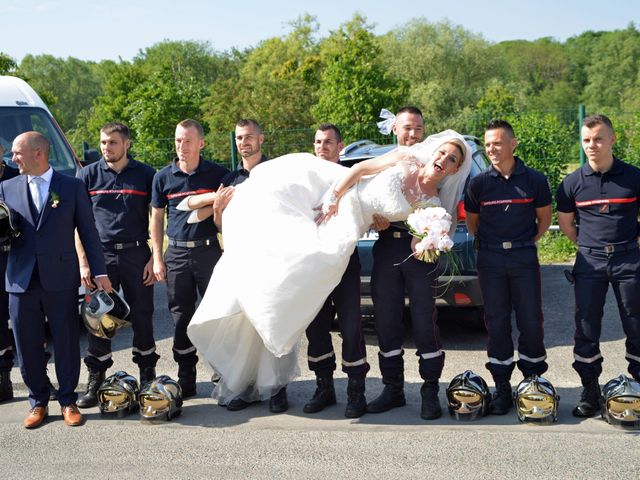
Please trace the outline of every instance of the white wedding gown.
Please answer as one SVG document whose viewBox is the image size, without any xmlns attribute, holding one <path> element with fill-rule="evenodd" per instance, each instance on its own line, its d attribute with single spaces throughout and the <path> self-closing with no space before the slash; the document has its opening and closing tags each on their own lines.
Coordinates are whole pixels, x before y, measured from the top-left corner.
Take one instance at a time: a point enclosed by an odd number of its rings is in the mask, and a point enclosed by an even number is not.
<svg viewBox="0 0 640 480">
<path fill-rule="evenodd" d="M 188 328 L 188 335 L 200 353 L 222 377 L 213 394 L 223 404 L 238 396 L 248 401 L 268 398 L 272 392 L 287 384 L 298 375 L 297 349 L 300 338 L 342 276 L 358 240 L 372 222 L 373 213 L 382 214 L 391 221 L 405 220 L 412 209 L 410 203 L 423 199 L 417 183 L 418 163 L 403 162 L 374 176 L 364 178 L 341 198 L 338 215 L 320 226 L 316 225 L 314 207 L 321 205 L 324 196 L 347 171 L 346 167 L 304 153 L 287 155 L 261 164 L 252 170 L 250 178 L 236 188 L 233 198 L 223 214 L 224 253 L 216 266 L 206 293 Z"/>
</svg>

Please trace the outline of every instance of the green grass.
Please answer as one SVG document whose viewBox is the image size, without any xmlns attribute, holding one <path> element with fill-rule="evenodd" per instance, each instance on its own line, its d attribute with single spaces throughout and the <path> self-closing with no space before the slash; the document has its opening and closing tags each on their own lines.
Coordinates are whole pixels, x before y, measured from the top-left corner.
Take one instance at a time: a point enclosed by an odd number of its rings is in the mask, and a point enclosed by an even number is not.
<svg viewBox="0 0 640 480">
<path fill-rule="evenodd" d="M 560 232 L 547 232 L 540 240 L 538 243 L 538 251 L 540 263 L 544 264 L 557 263 L 571 263 L 574 261 L 576 250 L 576 246 L 565 236 Z"/>
</svg>

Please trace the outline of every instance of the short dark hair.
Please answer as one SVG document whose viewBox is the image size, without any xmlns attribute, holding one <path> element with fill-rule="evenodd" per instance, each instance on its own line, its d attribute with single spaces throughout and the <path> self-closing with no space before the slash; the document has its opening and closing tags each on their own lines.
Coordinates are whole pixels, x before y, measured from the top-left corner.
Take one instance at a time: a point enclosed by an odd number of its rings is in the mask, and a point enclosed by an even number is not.
<svg viewBox="0 0 640 480">
<path fill-rule="evenodd" d="M 505 120 L 501 119 L 492 119 L 486 124 L 485 128 L 485 132 L 491 130 L 502 129 L 506 131 L 511 137 L 511 138 L 515 138 L 515 133 L 513 128 L 510 123 Z"/>
<path fill-rule="evenodd" d="M 415 114 L 421 116 L 419 117 L 423 117 L 423 115 L 420 109 L 414 106 L 405 106 L 403 107 L 397 111 L 396 116 L 398 116 L 403 113 Z"/>
<path fill-rule="evenodd" d="M 193 119 L 186 119 L 178 123 L 178 126 L 180 126 L 183 128 L 192 128 L 196 130 L 200 138 L 204 138 L 204 130 L 201 124 L 197 121 Z"/>
<path fill-rule="evenodd" d="M 335 133 L 336 139 L 338 142 L 342 142 L 342 138 L 341 133 L 338 127 L 335 125 L 331 123 L 321 123 L 317 128 L 318 131 L 332 131 Z"/>
<path fill-rule="evenodd" d="M 236 123 L 236 127 L 241 127 L 239 128 L 251 126 L 255 128 L 258 132 L 258 134 L 262 134 L 263 132 L 262 128 L 259 123 L 255 120 L 250 118 L 244 118 L 240 120 Z"/>
<path fill-rule="evenodd" d="M 109 122 L 104 125 L 100 130 L 100 132 L 105 134 L 110 135 L 114 133 L 118 133 L 124 141 L 130 139 L 130 132 L 129 128 L 125 125 L 121 123 L 117 122 Z"/>
<path fill-rule="evenodd" d="M 582 126 L 589 128 L 593 128 L 597 125 L 606 125 L 610 129 L 613 134 L 614 130 L 611 120 L 606 116 L 602 114 L 595 114 L 587 117 L 583 119 Z"/>
</svg>

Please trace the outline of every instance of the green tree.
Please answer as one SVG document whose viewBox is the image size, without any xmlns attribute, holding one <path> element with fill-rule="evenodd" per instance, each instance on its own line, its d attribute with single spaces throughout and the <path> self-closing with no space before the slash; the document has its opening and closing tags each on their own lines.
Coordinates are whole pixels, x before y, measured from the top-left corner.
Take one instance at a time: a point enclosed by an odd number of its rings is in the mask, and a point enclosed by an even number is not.
<svg viewBox="0 0 640 480">
<path fill-rule="evenodd" d="M 129 125 L 131 120 L 130 113 L 127 108 L 135 98 L 132 93 L 148 78 L 142 72 L 139 66 L 123 61 L 117 63 L 111 62 L 104 65 L 104 70 L 105 79 L 103 85 L 102 93 L 94 99 L 90 109 L 80 114 L 75 128 L 68 133 L 73 145 L 77 145 L 83 141 L 88 141 L 92 146 L 97 147 L 99 136 L 98 131 L 106 122 L 118 121 Z M 132 136 L 135 141 L 136 132 L 132 130 Z"/>
<path fill-rule="evenodd" d="M 533 112 L 528 112 L 506 117 L 512 125 L 518 138 L 518 145 L 516 152 L 525 162 L 529 166 L 543 172 L 548 178 L 552 191 L 555 192 L 562 179 L 566 174 L 569 162 L 576 162 L 578 158 L 576 124 L 567 124 L 560 114 L 555 113 Z"/>
<path fill-rule="evenodd" d="M 143 50 L 130 62 L 122 61 L 108 65 L 104 72 L 105 79 L 102 94 L 95 99 L 88 115 L 83 116 L 84 125 L 79 125 L 72 137 L 97 139 L 97 132 L 105 122 L 120 121 L 129 125 L 132 131 L 133 151 L 142 160 L 155 165 L 163 165 L 173 156 L 173 138 L 175 125 L 188 116 L 202 121 L 202 103 L 209 85 L 232 68 L 229 55 L 215 53 L 207 42 L 191 42 L 164 41 Z"/>
<path fill-rule="evenodd" d="M 300 131 L 299 127 L 306 127 L 314 121 L 309 111 L 317 98 L 318 80 L 321 68 L 317 42 L 315 38 L 318 28 L 315 18 L 306 14 L 291 23 L 292 31 L 282 38 L 278 37 L 263 41 L 255 48 L 242 53 L 236 52 L 236 73 L 213 83 L 203 104 L 204 118 L 212 130 L 207 139 L 217 158 L 227 157 L 229 150 L 228 134 L 240 118 L 255 118 L 266 132 L 264 151 L 271 157 L 292 151 L 307 149 L 311 142 L 306 131 Z"/>
<path fill-rule="evenodd" d="M 14 75 L 17 69 L 17 65 L 13 58 L 2 52 L 0 52 L 0 75 Z"/>
<path fill-rule="evenodd" d="M 630 107 L 637 108 L 640 104 L 637 100 L 640 90 L 640 33 L 632 23 L 627 29 L 604 33 L 592 50 L 592 62 L 587 68 L 588 82 L 584 92 L 584 98 L 589 110 L 600 110 L 604 108 L 625 109 Z"/>
<path fill-rule="evenodd" d="M 89 109 L 94 99 L 102 93 L 102 86 L 104 79 L 99 65 L 93 62 L 84 61 L 71 57 L 64 59 L 48 55 L 26 55 L 21 62 L 19 67 L 20 73 L 45 100 L 63 130 L 68 131 L 76 127 L 79 114 Z"/>
<path fill-rule="evenodd" d="M 173 137 L 175 129 L 177 123 L 186 118 L 199 118 L 201 114 L 200 106 L 206 93 L 205 87 L 193 77 L 180 74 L 170 70 L 163 70 L 153 74 L 135 89 L 132 93 L 133 100 L 127 107 L 125 112 L 129 119 L 130 127 L 136 132 L 134 150 L 138 157 L 147 163 L 157 167 L 165 166 L 175 154 L 173 143 Z"/>
<path fill-rule="evenodd" d="M 506 116 L 504 115 L 514 114 L 517 109 L 516 102 L 516 96 L 503 84 L 494 79 L 487 87 L 484 94 L 477 103 L 477 113 L 489 117 Z"/>
<path fill-rule="evenodd" d="M 345 127 L 346 136 L 353 138 L 366 138 L 375 132 L 375 122 L 379 117 L 380 110 L 385 107 L 395 109 L 407 98 L 407 83 L 389 73 L 381 58 L 381 50 L 363 16 L 355 15 L 353 19 L 331 35 L 324 46 L 324 54 L 327 59 L 321 77 L 321 81 L 318 93 L 318 102 L 312 108 L 312 113 L 317 122 L 331 122 Z"/>
<path fill-rule="evenodd" d="M 506 70 L 503 81 L 519 83 L 523 89 L 526 96 L 537 96 L 544 90 L 556 82 L 566 79 L 569 71 L 567 55 L 562 44 L 549 38 L 542 38 L 534 41 L 519 40 L 502 42 L 492 46 L 488 54 L 504 58 Z"/>
<path fill-rule="evenodd" d="M 577 36 L 571 37 L 565 42 L 564 46 L 567 57 L 569 70 L 567 79 L 573 91 L 577 93 L 582 101 L 584 90 L 588 83 L 588 74 L 587 69 L 591 64 L 594 59 L 592 53 L 594 48 L 598 43 L 605 32 L 586 31 Z"/>
<path fill-rule="evenodd" d="M 428 133 L 451 126 L 452 119 L 459 116 L 463 108 L 475 106 L 492 78 L 499 78 L 503 69 L 501 59 L 488 53 L 489 43 L 480 36 L 447 21 L 432 23 L 424 19 L 415 19 L 382 36 L 380 40 L 383 61 L 391 74 L 408 82 L 409 88 L 407 102 L 419 106 L 424 114 Z"/>
<path fill-rule="evenodd" d="M 222 53 L 217 53 L 208 42 L 194 41 L 174 41 L 166 40 L 140 51 L 133 59 L 133 63 L 141 68 L 143 74 L 151 75 L 159 71 L 170 70 L 174 78 L 185 77 L 191 77 L 200 84 L 207 86 L 216 80 L 220 75 L 225 75 L 231 67 L 230 55 Z"/>
</svg>

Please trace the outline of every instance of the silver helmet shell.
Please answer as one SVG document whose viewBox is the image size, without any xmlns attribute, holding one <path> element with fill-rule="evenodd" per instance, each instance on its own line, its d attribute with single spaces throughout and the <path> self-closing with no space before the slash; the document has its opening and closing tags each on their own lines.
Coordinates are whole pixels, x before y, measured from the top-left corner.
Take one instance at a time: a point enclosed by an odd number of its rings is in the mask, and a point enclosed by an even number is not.
<svg viewBox="0 0 640 480">
<path fill-rule="evenodd" d="M 467 371 L 457 375 L 452 379 L 446 391 L 447 400 L 449 413 L 458 420 L 469 421 L 478 419 L 487 414 L 490 401 L 490 392 L 486 383 L 483 378 L 468 369 Z"/>
<path fill-rule="evenodd" d="M 634 379 L 621 374 L 607 382 L 603 388 L 604 408 L 601 416 L 610 424 L 621 427 L 631 429 L 640 429 L 640 383 Z"/>
<path fill-rule="evenodd" d="M 143 388 L 139 395 L 140 411 L 142 419 L 151 420 L 169 420 L 180 415 L 183 401 L 182 391 L 180 386 L 177 382 L 166 375 L 162 375 L 157 377 Z"/>
<path fill-rule="evenodd" d="M 560 398 L 552 384 L 546 378 L 536 375 L 532 375 L 521 381 L 515 390 L 514 395 L 517 416 L 520 421 L 524 423 L 541 424 L 550 424 L 557 421 L 558 413 L 558 406 Z"/>
<path fill-rule="evenodd" d="M 81 315 L 84 323 L 88 331 L 95 336 L 102 338 L 109 339 L 114 337 L 118 329 L 131 324 L 127 318 L 130 311 L 129 306 L 122 296 L 115 290 L 109 293 L 101 290 L 96 290 L 86 294 L 84 300 L 81 305 Z"/>
<path fill-rule="evenodd" d="M 138 407 L 139 384 L 136 378 L 123 371 L 117 371 L 116 373 L 106 378 L 99 387 L 97 393 L 99 408 L 102 413 L 127 413 L 135 411 Z"/>
</svg>

